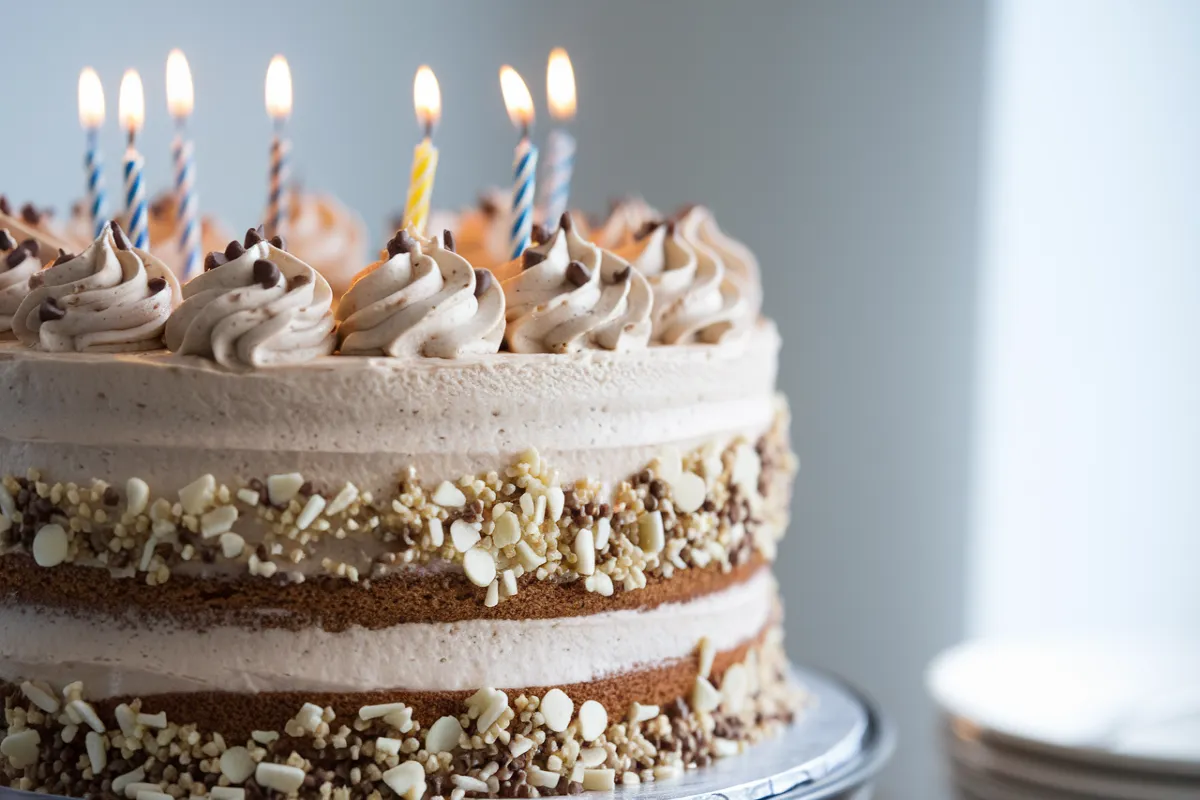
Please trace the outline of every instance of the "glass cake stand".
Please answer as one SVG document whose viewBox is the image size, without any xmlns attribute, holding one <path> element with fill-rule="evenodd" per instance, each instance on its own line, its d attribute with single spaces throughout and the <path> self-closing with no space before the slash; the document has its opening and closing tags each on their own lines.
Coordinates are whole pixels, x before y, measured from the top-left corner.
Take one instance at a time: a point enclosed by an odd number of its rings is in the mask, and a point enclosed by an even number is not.
<svg viewBox="0 0 1200 800">
<path fill-rule="evenodd" d="M 760 743 L 743 755 L 717 761 L 703 769 L 690 771 L 679 777 L 640 786 L 618 786 L 614 791 L 585 793 L 583 797 L 611 797 L 623 800 L 858 800 L 866 800 L 871 796 L 872 782 L 890 756 L 896 743 L 893 727 L 871 700 L 839 679 L 811 669 L 793 668 L 794 679 L 808 691 L 807 706 L 797 720 L 778 737 Z M 0 787 L 0 800 L 47 800 L 50 796 Z"/>
</svg>

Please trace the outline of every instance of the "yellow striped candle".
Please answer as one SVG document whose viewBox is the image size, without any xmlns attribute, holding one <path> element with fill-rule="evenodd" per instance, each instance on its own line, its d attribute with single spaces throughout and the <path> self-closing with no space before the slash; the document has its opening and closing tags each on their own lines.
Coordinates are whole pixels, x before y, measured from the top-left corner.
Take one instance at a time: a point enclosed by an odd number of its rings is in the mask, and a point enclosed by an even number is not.
<svg viewBox="0 0 1200 800">
<path fill-rule="evenodd" d="M 424 65 L 418 69 L 414 82 L 414 104 L 418 121 L 423 126 L 425 136 L 415 149 L 404 216 L 404 227 L 416 235 L 424 235 L 431 206 L 431 197 L 438 159 L 438 150 L 432 144 L 432 129 L 440 118 L 441 106 L 440 89 L 434 73 L 428 66 Z"/>
</svg>

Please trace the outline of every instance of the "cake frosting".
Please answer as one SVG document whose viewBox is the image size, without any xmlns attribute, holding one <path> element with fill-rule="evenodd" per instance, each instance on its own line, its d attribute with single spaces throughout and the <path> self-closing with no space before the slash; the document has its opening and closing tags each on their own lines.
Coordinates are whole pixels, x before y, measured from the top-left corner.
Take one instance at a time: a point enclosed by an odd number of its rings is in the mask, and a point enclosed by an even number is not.
<svg viewBox="0 0 1200 800">
<path fill-rule="evenodd" d="M 454 241 L 447 230 L 438 240 L 413 239 L 406 231 L 399 231 L 387 245 L 386 256 L 359 275 L 338 306 L 340 349 L 342 354 L 450 358 L 497 352 L 504 334 L 505 312 L 503 292 L 488 270 L 477 270 L 454 250 Z"/>
<path fill-rule="evenodd" d="M 205 261 L 206 271 L 185 285 L 183 303 L 166 325 L 166 347 L 177 354 L 206 357 L 229 369 L 240 370 L 304 362 L 333 352 L 335 341 L 331 286 L 316 270 L 276 244 L 264 240 L 252 229 L 242 245 L 232 241 L 223 253 L 210 254 Z"/>
<path fill-rule="evenodd" d="M 0 693 L 7 711 L 0 735 L 0 784 L 72 797 L 243 800 L 267 796 L 358 800 L 563 795 L 671 778 L 780 732 L 802 705 L 788 677 L 771 563 L 788 524 L 793 460 L 786 403 L 775 389 L 780 337 L 758 313 L 761 296 L 754 258 L 698 207 L 636 235 L 628 229 L 645 208 L 629 207 L 597 244 L 567 215 L 515 261 L 484 269 L 448 231 L 429 239 L 398 231 L 375 262 L 349 280 L 350 249 L 332 221 L 266 240 L 259 228 L 207 255 L 204 272 L 180 288 L 166 263 L 130 245 L 115 222 L 77 255 L 0 231 L 0 314 L 11 299 L 15 340 L 0 342 L 0 624 Z"/>
<path fill-rule="evenodd" d="M 289 250 L 318 272 L 328 283 L 336 296 L 341 296 L 349 287 L 353 279 L 367 260 L 367 235 L 365 225 L 359 216 L 332 196 L 295 189 L 290 193 L 289 214 L 283 233 Z"/>
<path fill-rule="evenodd" d="M 161 349 L 163 329 L 180 294 L 178 282 L 168 268 L 150 253 L 132 246 L 119 226 L 113 223 L 79 255 L 63 253 L 46 269 L 31 278 L 30 291 L 22 300 L 12 319 L 13 331 L 22 344 L 51 352 L 128 352 Z"/>
<path fill-rule="evenodd" d="M 758 310 L 753 307 L 744 282 L 728 276 L 724 262 L 709 246 L 695 238 L 684 238 L 680 223 L 659 221 L 646 224 L 635 238 L 619 251 L 648 279 L 653 289 L 653 342 L 665 344 L 695 341 L 712 343 L 730 335 L 745 334 L 757 318 Z"/>
<path fill-rule="evenodd" d="M 595 230 L 594 239 L 599 246 L 609 249 L 615 249 L 628 245 L 647 225 L 661 219 L 662 215 L 639 196 L 629 196 L 613 202 L 607 219 Z"/>
<path fill-rule="evenodd" d="M 568 213 L 558 228 L 547 240 L 528 249 L 520 260 L 505 266 L 503 286 L 507 302 L 508 326 L 506 336 L 509 349 L 519 353 L 563 353 L 590 348 L 622 351 L 646 347 L 651 331 L 650 317 L 653 300 L 647 280 L 625 261 L 587 241 L 578 233 Z"/>
</svg>

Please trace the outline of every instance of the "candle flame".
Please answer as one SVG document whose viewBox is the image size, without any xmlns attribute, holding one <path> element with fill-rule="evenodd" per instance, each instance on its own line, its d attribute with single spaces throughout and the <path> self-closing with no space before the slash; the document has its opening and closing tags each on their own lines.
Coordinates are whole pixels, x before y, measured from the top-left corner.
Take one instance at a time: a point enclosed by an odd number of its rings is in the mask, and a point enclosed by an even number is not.
<svg viewBox="0 0 1200 800">
<path fill-rule="evenodd" d="M 571 120 L 575 115 L 577 106 L 575 82 L 573 68 L 566 50 L 562 48 L 556 48 L 550 53 L 547 69 L 547 94 L 550 113 L 558 120 Z"/>
<path fill-rule="evenodd" d="M 285 119 L 290 115 L 292 108 L 292 84 L 290 71 L 286 59 L 281 55 L 275 55 L 269 65 L 266 78 L 265 95 L 267 112 L 270 117 L 277 121 Z"/>
<path fill-rule="evenodd" d="M 500 81 L 505 105 L 509 116 L 513 124 L 520 129 L 527 129 L 532 125 L 534 118 L 534 108 L 532 98 L 526 84 L 520 76 L 512 67 L 505 65 L 500 69 Z"/>
<path fill-rule="evenodd" d="M 130 69 L 125 72 L 120 85 L 118 113 L 121 126 L 132 135 L 140 131 L 144 122 L 145 109 L 143 85 L 139 75 L 136 70 Z"/>
<path fill-rule="evenodd" d="M 438 82 L 431 68 L 423 64 L 417 71 L 414 82 L 414 105 L 418 121 L 428 133 L 440 119 L 441 111 L 441 96 Z"/>
<path fill-rule="evenodd" d="M 173 49 L 168 55 L 166 67 L 166 85 L 169 111 L 173 117 L 182 118 L 189 116 L 193 112 L 194 102 L 194 93 L 191 73 L 186 57 L 180 49 Z"/>
<path fill-rule="evenodd" d="M 92 129 L 100 127 L 104 122 L 106 110 L 102 85 L 96 71 L 90 67 L 86 67 L 80 73 L 78 85 L 78 96 L 79 116 L 81 124 L 85 129 Z"/>
</svg>

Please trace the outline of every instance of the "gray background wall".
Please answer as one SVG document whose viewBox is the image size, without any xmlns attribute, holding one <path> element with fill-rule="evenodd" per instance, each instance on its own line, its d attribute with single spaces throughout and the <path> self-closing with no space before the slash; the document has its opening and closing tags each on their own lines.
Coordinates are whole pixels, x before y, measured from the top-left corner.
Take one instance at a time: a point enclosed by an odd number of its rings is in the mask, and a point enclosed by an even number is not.
<svg viewBox="0 0 1200 800">
<path fill-rule="evenodd" d="M 792 528 L 779 565 L 788 607 L 789 648 L 796 659 L 840 672 L 877 696 L 900 723 L 904 742 L 885 780 L 885 797 L 936 798 L 932 721 L 919 676 L 928 658 L 962 634 L 962 574 L 967 488 L 977 182 L 986 14 L 982 2 L 632 2 L 252 3 L 220 0 L 184 5 L 140 0 L 107 6 L 45 1 L 5 6 L 7 42 L 0 50 L 7 111 L 0 135 L 0 191 L 64 208 L 83 188 L 74 88 L 81 65 L 95 65 L 106 87 L 110 119 L 104 135 L 112 189 L 122 145 L 115 122 L 117 87 L 124 67 L 138 67 L 146 84 L 149 124 L 142 140 L 152 187 L 170 180 L 163 68 L 168 49 L 182 46 L 191 61 L 198 101 L 194 122 L 201 202 L 239 230 L 256 222 L 264 201 L 268 123 L 263 110 L 263 75 L 273 52 L 287 54 L 295 80 L 294 153 L 307 185 L 334 191 L 382 233 L 382 219 L 400 206 L 416 129 L 411 107 L 411 77 L 420 62 L 433 64 L 445 97 L 436 204 L 466 204 L 481 186 L 505 182 L 514 138 L 500 101 L 496 70 L 511 62 L 530 82 L 545 132 L 544 69 L 549 48 L 563 44 L 573 56 L 580 92 L 576 200 L 598 211 L 610 197 L 636 190 L 666 209 L 698 199 L 712 206 L 723 225 L 758 251 L 767 283 L 767 310 L 779 323 L 786 341 L 781 380 L 793 403 L 795 444 L 803 461 Z"/>
</svg>

